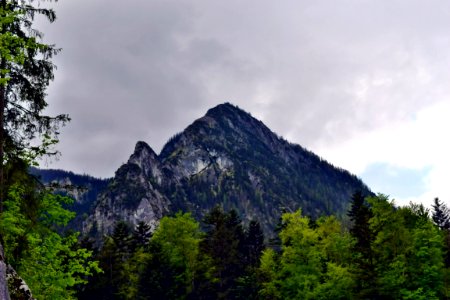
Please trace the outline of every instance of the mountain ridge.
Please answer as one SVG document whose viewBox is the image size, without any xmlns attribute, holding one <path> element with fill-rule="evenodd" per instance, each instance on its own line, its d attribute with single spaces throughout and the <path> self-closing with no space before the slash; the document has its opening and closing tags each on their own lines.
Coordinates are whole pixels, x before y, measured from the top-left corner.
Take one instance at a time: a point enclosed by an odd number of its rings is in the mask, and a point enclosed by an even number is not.
<svg viewBox="0 0 450 300">
<path fill-rule="evenodd" d="M 83 232 L 99 238 L 105 234 L 110 234 L 116 222 L 123 220 L 133 225 L 140 221 L 148 222 L 153 229 L 162 217 L 180 211 L 191 212 L 196 219 L 201 220 L 210 209 L 218 205 L 226 210 L 235 209 L 244 221 L 248 222 L 252 219 L 258 219 L 267 235 L 271 236 L 283 210 L 295 210 L 301 208 L 303 212 L 315 218 L 321 215 L 335 213 L 342 215 L 346 213 L 351 196 L 356 190 L 371 195 L 370 190 L 359 178 L 340 168 L 335 167 L 310 151 L 297 144 L 291 143 L 270 130 L 264 123 L 238 107 L 225 102 L 208 110 L 204 116 L 196 120 L 185 129 L 168 140 L 158 155 L 145 141 L 138 141 L 128 161 L 117 169 L 107 188 L 99 194 L 87 218 L 83 223 Z"/>
</svg>

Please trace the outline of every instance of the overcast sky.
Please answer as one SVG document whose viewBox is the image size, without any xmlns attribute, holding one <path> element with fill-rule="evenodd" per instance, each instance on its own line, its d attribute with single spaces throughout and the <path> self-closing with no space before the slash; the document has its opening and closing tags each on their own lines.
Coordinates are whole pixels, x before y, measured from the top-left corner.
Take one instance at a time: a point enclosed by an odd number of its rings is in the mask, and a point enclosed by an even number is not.
<svg viewBox="0 0 450 300">
<path fill-rule="evenodd" d="M 59 148 L 63 154 L 59 160 L 43 167 L 58 168 L 109 178 L 119 166 L 127 160 L 137 140 L 145 140 L 157 153 L 171 136 L 180 131 L 215 105 L 228 101 L 251 113 L 278 134 L 313 151 L 332 163 L 358 175 L 376 192 L 388 194 L 402 204 L 410 200 L 430 202 L 436 195 L 449 204 L 450 147 L 448 130 L 450 123 L 450 1 L 381 0 L 295 1 L 130 0 L 126 1 L 96 0 L 63 0 L 53 5 L 59 18 L 52 24 L 38 24 L 47 41 L 64 49 L 54 60 L 58 67 L 55 80 L 48 91 L 49 113 L 69 113 L 73 120 L 62 132 Z"/>
</svg>

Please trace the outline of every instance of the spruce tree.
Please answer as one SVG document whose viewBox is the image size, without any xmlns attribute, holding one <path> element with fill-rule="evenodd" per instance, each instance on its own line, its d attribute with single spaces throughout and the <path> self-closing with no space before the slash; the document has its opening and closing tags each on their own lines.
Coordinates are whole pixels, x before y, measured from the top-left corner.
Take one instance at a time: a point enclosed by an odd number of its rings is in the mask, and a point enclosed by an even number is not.
<svg viewBox="0 0 450 300">
<path fill-rule="evenodd" d="M 216 294 L 214 298 L 221 299 L 227 299 L 232 298 L 236 295 L 237 279 L 243 275 L 245 270 L 245 250 L 244 231 L 240 219 L 235 210 L 232 210 L 228 213 L 224 213 L 222 209 L 216 206 L 210 212 L 204 219 L 207 229 L 206 237 L 201 244 L 201 248 L 204 253 L 212 258 L 214 267 L 214 277 L 218 279 L 214 287 Z"/>
<path fill-rule="evenodd" d="M 450 213 L 446 205 L 437 198 L 435 198 L 432 206 L 433 210 L 432 214 L 432 218 L 434 222 L 440 229 L 443 235 L 444 239 L 444 246 L 443 251 L 444 249 L 445 264 L 446 268 L 450 268 Z"/>
<path fill-rule="evenodd" d="M 357 266 L 356 275 L 357 288 L 362 298 L 374 298 L 376 293 L 375 288 L 375 268 L 373 258 L 372 243 L 374 238 L 374 234 L 371 229 L 369 222 L 372 217 L 372 212 L 361 192 L 357 192 L 352 196 L 351 207 L 348 214 L 352 223 L 350 230 L 351 234 L 356 241 L 355 245 L 352 250 L 358 254 L 355 258 L 355 262 Z"/>
<path fill-rule="evenodd" d="M 442 230 L 449 230 L 450 228 L 450 217 L 448 209 L 445 204 L 440 201 L 438 197 L 434 199 L 434 204 L 431 206 L 433 207 L 432 218 L 435 224 Z"/>
<path fill-rule="evenodd" d="M 132 233 L 131 242 L 132 250 L 134 251 L 139 248 L 143 248 L 148 245 L 150 239 L 152 235 L 151 231 L 151 227 L 146 223 L 144 221 L 140 221 L 136 226 Z"/>
<path fill-rule="evenodd" d="M 262 253 L 265 248 L 264 239 L 264 234 L 262 230 L 258 221 L 252 220 L 249 224 L 246 233 L 245 241 L 245 245 L 246 265 L 250 267 L 258 267 L 260 259 Z"/>
</svg>

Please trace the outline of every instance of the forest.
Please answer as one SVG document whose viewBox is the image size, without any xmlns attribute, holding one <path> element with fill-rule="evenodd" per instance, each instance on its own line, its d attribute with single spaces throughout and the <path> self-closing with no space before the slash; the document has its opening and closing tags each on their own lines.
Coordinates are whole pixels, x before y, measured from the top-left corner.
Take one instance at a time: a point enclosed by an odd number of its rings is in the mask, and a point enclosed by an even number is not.
<svg viewBox="0 0 450 300">
<path fill-rule="evenodd" d="M 302 214 L 301 210 L 282 214 L 274 238 L 266 239 L 257 219 L 244 224 L 234 210 L 224 211 L 219 207 L 212 209 L 202 221 L 198 222 L 188 213 L 181 212 L 163 218 L 154 232 L 143 221 L 133 228 L 124 222 L 117 223 L 112 234 L 104 237 L 100 245 L 94 240 L 78 237 L 79 233 L 61 230 L 75 214 L 64 208 L 71 198 L 50 194 L 44 190 L 37 194 L 35 188 L 26 190 L 24 184 L 11 186 L 0 221 L 0 231 L 7 261 L 27 283 L 36 299 L 448 299 L 450 291 L 450 214 L 448 208 L 436 197 L 432 211 L 416 204 L 400 207 L 383 195 L 364 197 L 360 192 L 353 195 L 347 217 L 341 220 L 331 215 L 314 219 Z"/>
<path fill-rule="evenodd" d="M 88 284 L 77 288 L 78 299 L 447 299 L 449 295 L 450 254 L 449 250 L 450 232 L 449 210 L 436 198 L 431 212 L 421 205 L 411 204 L 406 207 L 398 207 L 384 195 L 366 197 L 356 192 L 352 199 L 347 222 L 343 222 L 332 216 L 326 216 L 313 220 L 300 211 L 283 213 L 279 223 L 276 238 L 266 240 L 256 219 L 244 225 L 234 210 L 226 212 L 217 207 L 210 211 L 201 224 L 197 222 L 186 212 L 162 219 L 158 228 L 151 234 L 146 223 L 141 223 L 133 229 L 123 222 L 116 224 L 113 235 L 105 237 L 102 247 L 93 250 L 102 272 L 94 276 L 87 276 Z M 87 239 L 81 241 L 84 247 L 92 249 Z"/>
</svg>

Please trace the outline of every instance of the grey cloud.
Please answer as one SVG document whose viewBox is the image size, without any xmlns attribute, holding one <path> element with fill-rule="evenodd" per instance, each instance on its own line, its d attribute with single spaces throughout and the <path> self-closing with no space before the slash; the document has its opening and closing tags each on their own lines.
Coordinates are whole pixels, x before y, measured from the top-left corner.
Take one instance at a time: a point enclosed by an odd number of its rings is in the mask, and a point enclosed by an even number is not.
<svg viewBox="0 0 450 300">
<path fill-rule="evenodd" d="M 412 118 L 417 111 L 449 93 L 448 86 L 450 9 L 448 1 L 409 1 L 405 0 L 367 1 L 348 0 L 339 2 L 325 1 L 192 1 L 132 0 L 127 2 L 98 0 L 59 1 L 56 7 L 59 19 L 52 25 L 39 24 L 48 39 L 64 49 L 55 62 L 59 66 L 55 81 L 49 91 L 50 112 L 68 112 L 74 120 L 63 132 L 60 146 L 63 156 L 54 166 L 108 177 L 130 154 L 136 140 L 145 140 L 158 151 L 168 138 L 205 113 L 208 108 L 225 101 L 230 101 L 251 112 L 278 133 L 311 148 L 328 143 L 337 143 L 360 131 L 370 130 L 389 122 Z"/>
</svg>

